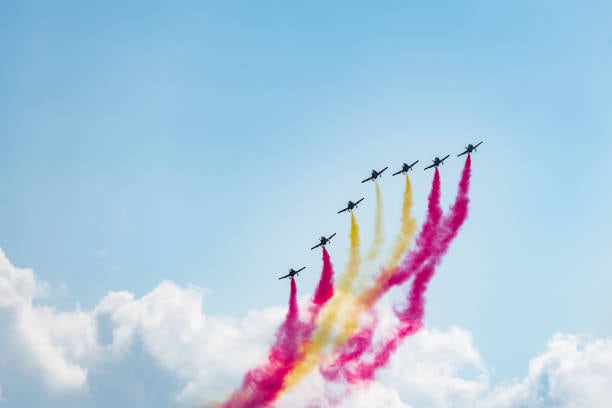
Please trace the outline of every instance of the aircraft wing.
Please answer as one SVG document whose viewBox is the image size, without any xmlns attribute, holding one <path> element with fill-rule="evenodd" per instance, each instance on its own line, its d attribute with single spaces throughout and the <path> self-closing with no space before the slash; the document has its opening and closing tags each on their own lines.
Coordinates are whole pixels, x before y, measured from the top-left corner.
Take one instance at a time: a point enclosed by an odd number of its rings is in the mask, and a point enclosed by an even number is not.
<svg viewBox="0 0 612 408">
<path fill-rule="evenodd" d="M 379 175 L 381 175 L 384 171 L 388 169 L 388 166 L 384 168 L 379 172 Z"/>
<path fill-rule="evenodd" d="M 443 162 L 451 155 L 447 155 L 440 161 Z"/>
<path fill-rule="evenodd" d="M 314 249 L 321 246 L 323 244 L 320 243 L 311 248 L 311 250 L 315 250 Z"/>
<path fill-rule="evenodd" d="M 360 202 L 364 200 L 364 198 L 362 198 L 353 204 L 355 204 L 355 206 L 360 203 Z"/>
<path fill-rule="evenodd" d="M 402 173 L 403 171 L 404 170 L 400 170 L 392 174 L 392 176 L 395 176 Z"/>
<path fill-rule="evenodd" d="M 299 269 L 296 271 L 296 274 L 304 270 L 305 269 L 307 268 L 305 267 L 303 267 Z"/>
<path fill-rule="evenodd" d="M 411 168 L 419 162 L 419 160 L 416 161 L 409 166 Z"/>
<path fill-rule="evenodd" d="M 290 277 L 291 275 L 292 274 L 288 274 L 284 276 L 278 278 L 279 280 Z"/>
<path fill-rule="evenodd" d="M 459 157 L 468 153 L 468 151 L 466 150 L 463 152 L 456 156 Z"/>
<path fill-rule="evenodd" d="M 332 235 L 327 238 L 328 241 L 332 239 L 336 234 L 337 233 L 333 233 Z"/>
<path fill-rule="evenodd" d="M 348 207 L 344 209 L 337 212 L 339 214 L 343 212 L 348 211 Z"/>
<path fill-rule="evenodd" d="M 482 141 L 480 142 L 473 147 L 476 148 L 482 144 L 484 142 Z"/>
<path fill-rule="evenodd" d="M 361 183 L 364 183 L 368 181 L 372 180 L 372 177 L 370 177 L 366 179 L 361 181 Z"/>
<path fill-rule="evenodd" d="M 424 170 L 430 169 L 431 168 L 435 166 L 434 164 L 433 164 L 429 166 L 424 168 Z"/>
</svg>

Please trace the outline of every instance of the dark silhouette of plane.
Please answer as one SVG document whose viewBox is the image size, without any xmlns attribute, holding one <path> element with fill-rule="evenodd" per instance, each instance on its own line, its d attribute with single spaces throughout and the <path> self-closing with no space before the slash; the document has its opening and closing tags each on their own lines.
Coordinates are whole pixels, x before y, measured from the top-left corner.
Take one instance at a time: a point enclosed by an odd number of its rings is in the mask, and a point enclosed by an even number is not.
<svg viewBox="0 0 612 408">
<path fill-rule="evenodd" d="M 456 156 L 459 157 L 466 154 L 470 154 L 474 151 L 476 151 L 478 146 L 479 146 L 484 142 L 482 141 L 475 145 L 469 144 L 465 147 L 465 151 Z"/>
<path fill-rule="evenodd" d="M 346 211 L 352 211 L 355 207 L 356 209 L 357 205 L 365 198 L 362 198 L 356 202 L 353 202 L 349 200 L 347 204 L 347 207 L 339 211 L 338 210 L 338 214 L 343 212 Z"/>
<path fill-rule="evenodd" d="M 440 159 L 437 157 L 433 160 L 433 164 L 423 169 L 426 170 L 435 167 L 437 167 L 443 163 L 450 155 L 446 155 L 444 158 Z"/>
<path fill-rule="evenodd" d="M 320 240 L 319 244 L 316 245 L 311 248 L 311 250 L 312 250 L 318 247 L 324 246 L 331 241 L 331 240 L 336 234 L 337 233 L 333 233 L 332 235 L 326 238 L 327 237 L 323 236 L 320 239 Z"/>
<path fill-rule="evenodd" d="M 287 278 L 294 279 L 295 274 L 296 275 L 299 276 L 299 272 L 300 272 L 306 268 L 307 267 L 303 267 L 295 271 L 293 268 L 290 268 L 289 273 L 286 275 L 278 278 L 279 280 L 282 279 Z"/>
<path fill-rule="evenodd" d="M 413 163 L 409 165 L 403 162 L 402 169 L 392 174 L 392 176 L 394 176 L 402 173 L 404 174 L 411 170 L 412 170 L 413 166 L 419 162 L 419 160 L 418 160 Z"/>
<path fill-rule="evenodd" d="M 379 171 L 373 170 L 371 172 L 371 176 L 368 178 L 362 181 L 362 183 L 364 183 L 371 180 L 373 181 L 380 177 L 385 170 L 389 168 L 387 167 L 386 167 Z"/>
</svg>

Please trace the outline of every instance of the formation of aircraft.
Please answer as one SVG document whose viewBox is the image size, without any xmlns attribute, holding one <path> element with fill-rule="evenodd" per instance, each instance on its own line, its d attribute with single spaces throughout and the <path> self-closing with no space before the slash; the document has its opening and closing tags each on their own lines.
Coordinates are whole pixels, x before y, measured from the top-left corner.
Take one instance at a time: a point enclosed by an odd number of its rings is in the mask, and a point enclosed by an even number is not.
<svg viewBox="0 0 612 408">
<path fill-rule="evenodd" d="M 357 206 L 360 202 L 364 200 L 364 198 L 362 198 L 356 202 L 353 202 L 349 200 L 347 204 L 347 207 L 337 212 L 339 214 L 346 211 L 350 212 L 355 208 L 357 208 Z"/>
<path fill-rule="evenodd" d="M 394 176 L 401 174 L 405 174 L 411 170 L 419 161 L 418 159 L 411 164 L 403 163 L 400 170 L 391 175 Z M 349 200 L 346 207 L 338 212 L 338 214 L 345 212 L 350 212 L 357 208 L 357 205 L 365 199 L 363 197 L 355 202 Z M 384 171 L 388 169 L 388 166 L 379 171 L 375 170 L 371 170 L 371 175 L 366 179 L 361 181 L 362 184 L 368 181 L 374 181 L 380 177 Z M 465 151 L 457 155 L 457 157 L 472 153 L 478 149 L 476 148 L 484 142 L 481 141 L 475 145 L 469 144 L 465 147 Z M 312 247 L 311 250 L 320 247 L 322 247 L 329 243 L 336 233 L 334 233 L 328 237 L 321 236 L 318 244 Z M 435 157 L 432 164 L 424 168 L 424 170 L 430 169 L 438 166 L 444 163 L 444 161 L 450 157 L 450 155 L 446 155 L 441 160 L 439 157 Z M 303 271 L 307 267 L 303 267 L 297 270 L 290 269 L 288 274 L 279 278 L 279 280 L 286 278 L 294 279 L 294 276 L 299 276 L 299 272 Z"/>
<path fill-rule="evenodd" d="M 392 174 L 392 176 L 395 176 L 399 174 L 405 174 L 413 168 L 419 161 L 420 160 L 416 160 L 416 161 L 409 165 L 407 163 L 403 163 L 402 168 L 398 171 Z"/>
<path fill-rule="evenodd" d="M 388 166 L 379 171 L 373 170 L 371 172 L 371 176 L 368 178 L 364 180 L 362 180 L 362 183 L 364 183 L 368 181 L 373 181 L 375 180 L 382 175 L 383 172 L 388 169 Z"/>
<path fill-rule="evenodd" d="M 424 168 L 424 170 L 431 169 L 429 168 L 437 167 L 443 163 L 450 155 L 446 155 L 444 158 L 440 159 L 437 157 L 434 158 L 433 163 L 433 164 L 429 166 Z"/>
<path fill-rule="evenodd" d="M 333 234 L 326 238 L 325 236 L 321 236 L 320 241 L 317 245 L 314 246 L 310 249 L 312 250 L 318 247 L 324 246 L 331 241 L 331 240 L 336 234 L 337 233 L 333 233 Z"/>
<path fill-rule="evenodd" d="M 299 276 L 299 272 L 303 271 L 306 267 L 303 267 L 295 271 L 293 268 L 290 268 L 289 272 L 287 275 L 277 278 L 280 280 L 286 278 L 294 279 L 294 276 Z"/>
</svg>

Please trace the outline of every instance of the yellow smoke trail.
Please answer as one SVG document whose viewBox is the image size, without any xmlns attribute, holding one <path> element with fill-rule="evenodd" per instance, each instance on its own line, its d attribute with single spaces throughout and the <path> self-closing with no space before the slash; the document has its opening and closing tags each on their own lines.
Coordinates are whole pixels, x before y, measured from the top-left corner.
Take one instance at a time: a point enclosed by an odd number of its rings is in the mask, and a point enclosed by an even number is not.
<svg viewBox="0 0 612 408">
<path fill-rule="evenodd" d="M 372 261 L 376 260 L 380 252 L 383 242 L 383 227 L 382 214 L 383 206 L 381 193 L 380 188 L 378 181 L 375 181 L 376 193 L 376 208 L 375 219 L 374 234 L 374 238 L 371 245 L 367 255 L 367 260 Z"/>
<path fill-rule="evenodd" d="M 321 355 L 324 349 L 330 342 L 337 317 L 343 309 L 345 304 L 354 298 L 350 293 L 353 289 L 353 283 L 359 272 L 361 260 L 359 253 L 359 228 L 353 213 L 351 213 L 350 243 L 349 258 L 345 272 L 339 277 L 335 289 L 334 296 L 323 310 L 316 329 L 310 342 L 306 344 L 302 351 L 304 357 L 300 361 L 287 377 L 284 385 L 283 392 L 287 391 L 304 378 L 313 368 L 317 366 Z"/>
<path fill-rule="evenodd" d="M 402 208 L 401 223 L 401 229 L 393 246 L 390 257 L 382 274 L 373 286 L 364 291 L 359 297 L 360 302 L 364 308 L 369 308 L 378 298 L 381 294 L 382 287 L 399 263 L 408 248 L 416 230 L 416 222 L 411 212 L 413 202 L 412 197 L 412 188 L 409 176 L 406 173 L 405 180 L 405 188 Z"/>
<path fill-rule="evenodd" d="M 363 311 L 370 308 L 381 295 L 385 283 L 398 265 L 403 255 L 408 247 L 416 229 L 416 223 L 411 214 L 412 202 L 412 189 L 409 177 L 406 174 L 406 180 L 401 219 L 402 225 L 400 232 L 393 246 L 390 258 L 387 263 L 386 268 L 381 272 L 382 276 L 370 287 L 362 291 L 356 298 L 352 298 L 350 302 L 345 302 L 346 308 L 343 314 L 345 318 L 340 330 L 333 343 L 334 347 L 344 343 L 358 330 Z M 377 183 L 377 203 L 380 196 L 380 192 Z M 381 202 L 379 208 L 383 207 Z M 377 219 L 379 215 L 377 210 Z"/>
<path fill-rule="evenodd" d="M 405 187 L 401 220 L 401 229 L 392 250 L 391 255 L 386 265 L 388 270 L 390 270 L 397 267 L 402 257 L 407 249 L 416 230 L 416 222 L 414 218 L 411 214 L 412 202 L 412 188 L 409 176 L 406 173 L 405 180 Z"/>
</svg>

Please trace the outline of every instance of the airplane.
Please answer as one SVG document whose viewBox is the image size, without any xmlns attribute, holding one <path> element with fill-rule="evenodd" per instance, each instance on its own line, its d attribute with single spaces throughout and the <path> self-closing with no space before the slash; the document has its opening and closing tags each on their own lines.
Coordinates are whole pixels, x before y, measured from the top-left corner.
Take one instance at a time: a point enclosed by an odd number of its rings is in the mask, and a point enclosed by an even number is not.
<svg viewBox="0 0 612 408">
<path fill-rule="evenodd" d="M 373 181 L 377 179 L 378 177 L 382 175 L 382 173 L 389 167 L 386 167 L 380 171 L 372 170 L 371 172 L 371 176 L 368 178 L 362 181 L 361 183 L 364 183 L 371 180 Z"/>
<path fill-rule="evenodd" d="M 294 279 L 295 274 L 296 275 L 299 276 L 299 272 L 300 272 L 306 268 L 307 267 L 303 267 L 295 271 L 293 268 L 290 268 L 289 273 L 286 275 L 279 278 L 278 277 L 279 281 L 281 279 L 287 278 Z"/>
<path fill-rule="evenodd" d="M 459 157 L 463 155 L 472 153 L 472 152 L 477 150 L 477 147 L 483 143 L 483 141 L 482 141 L 475 145 L 469 144 L 468 145 L 465 149 L 466 149 L 464 152 L 456 156 Z"/>
<path fill-rule="evenodd" d="M 347 206 L 346 208 L 339 211 L 338 210 L 338 214 L 343 212 L 346 211 L 352 211 L 355 207 L 356 209 L 357 205 L 365 198 L 362 198 L 356 202 L 348 201 Z"/>
<path fill-rule="evenodd" d="M 418 160 L 413 163 L 409 165 L 403 162 L 402 169 L 392 174 L 392 176 L 398 175 L 398 174 L 402 173 L 404 174 L 413 169 L 411 168 L 420 161 Z"/>
<path fill-rule="evenodd" d="M 433 160 L 433 164 L 423 169 L 425 170 L 429 169 L 433 167 L 437 167 L 445 161 L 450 155 L 446 155 L 444 158 L 440 159 L 437 157 Z"/>
<path fill-rule="evenodd" d="M 336 234 L 337 233 L 333 233 L 332 235 L 326 238 L 327 237 L 323 236 L 320 239 L 320 243 L 312 247 L 311 250 L 321 246 L 324 246 L 331 241 L 331 240 Z"/>
</svg>

